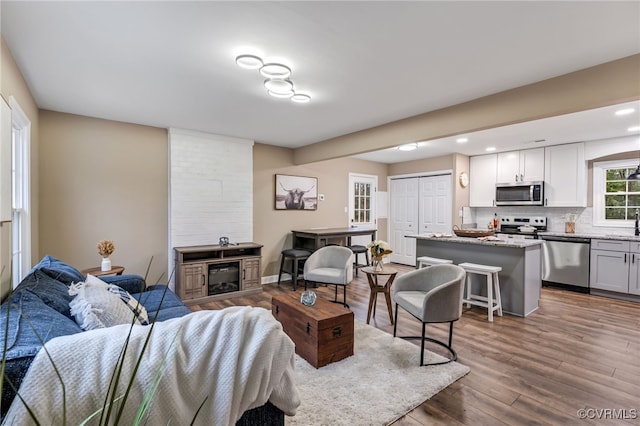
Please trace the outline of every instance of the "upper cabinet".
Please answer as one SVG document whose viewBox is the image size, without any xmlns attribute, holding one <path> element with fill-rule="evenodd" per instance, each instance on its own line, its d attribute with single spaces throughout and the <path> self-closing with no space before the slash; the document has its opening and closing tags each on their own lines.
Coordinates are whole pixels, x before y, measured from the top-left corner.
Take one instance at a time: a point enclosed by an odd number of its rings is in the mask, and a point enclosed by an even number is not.
<svg viewBox="0 0 640 426">
<path fill-rule="evenodd" d="M 496 183 L 503 183 L 544 181 L 544 188 L 545 206 L 552 207 L 585 207 L 587 199 L 586 164 L 584 143 L 577 143 L 554 146 L 470 157 L 470 185 L 469 206 L 474 207 L 495 207 L 495 189 Z"/>
<path fill-rule="evenodd" d="M 536 148 L 534 149 L 506 152 L 497 154 L 497 183 L 503 183 L 541 181 L 544 179 L 545 154 L 544 148 Z"/>
<path fill-rule="evenodd" d="M 544 193 L 545 199 L 545 206 L 552 207 L 586 207 L 587 195 L 586 162 L 585 163 L 584 143 L 575 143 L 571 144 L 551 146 L 545 148 L 545 175 L 544 179 L 545 183 Z"/>
<path fill-rule="evenodd" d="M 469 193 L 469 205 L 472 207 L 491 207 L 495 206 L 495 193 L 497 165 L 497 154 L 490 154 L 488 155 L 474 156 L 470 157 L 470 171 L 469 176 L 470 180 Z"/>
</svg>

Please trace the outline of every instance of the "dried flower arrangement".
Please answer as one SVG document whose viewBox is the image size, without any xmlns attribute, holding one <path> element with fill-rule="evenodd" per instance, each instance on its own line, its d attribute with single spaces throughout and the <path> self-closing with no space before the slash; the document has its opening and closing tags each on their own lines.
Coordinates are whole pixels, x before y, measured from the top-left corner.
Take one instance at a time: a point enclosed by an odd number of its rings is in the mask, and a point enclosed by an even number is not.
<svg viewBox="0 0 640 426">
<path fill-rule="evenodd" d="M 103 258 L 107 258 L 108 257 L 115 251 L 115 247 L 112 241 L 108 240 L 101 240 L 103 241 L 98 242 L 97 246 L 98 252 Z"/>
</svg>

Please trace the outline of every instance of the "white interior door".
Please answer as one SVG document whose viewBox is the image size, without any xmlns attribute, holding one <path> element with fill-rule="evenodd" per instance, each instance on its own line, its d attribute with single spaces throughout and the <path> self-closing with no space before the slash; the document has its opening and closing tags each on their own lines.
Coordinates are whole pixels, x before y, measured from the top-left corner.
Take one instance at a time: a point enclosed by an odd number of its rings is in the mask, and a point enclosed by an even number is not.
<svg viewBox="0 0 640 426">
<path fill-rule="evenodd" d="M 389 257 L 392 262 L 410 265 L 415 265 L 415 260 L 416 240 L 412 238 L 406 238 L 405 235 L 414 234 L 419 233 L 418 218 L 418 210 L 419 178 L 399 178 L 401 179 L 391 179 L 389 229 L 390 239 L 389 243 L 393 251 Z"/>
<path fill-rule="evenodd" d="M 375 229 L 377 225 L 377 188 L 378 184 L 376 175 L 367 175 L 351 173 L 349 175 L 349 225 L 360 228 Z M 367 245 L 372 239 L 368 236 L 354 236 L 351 240 L 351 245 Z"/>
<path fill-rule="evenodd" d="M 420 177 L 420 183 L 419 188 L 420 192 L 419 219 L 420 220 L 419 233 L 450 233 L 452 229 L 452 175 L 441 175 Z"/>
</svg>

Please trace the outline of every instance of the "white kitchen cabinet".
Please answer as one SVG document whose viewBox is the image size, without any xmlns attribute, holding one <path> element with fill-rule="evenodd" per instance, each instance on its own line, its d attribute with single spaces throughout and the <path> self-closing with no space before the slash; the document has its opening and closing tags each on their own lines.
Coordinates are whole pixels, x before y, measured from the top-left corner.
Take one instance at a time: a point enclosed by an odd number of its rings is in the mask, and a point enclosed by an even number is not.
<svg viewBox="0 0 640 426">
<path fill-rule="evenodd" d="M 630 250 L 632 258 L 631 259 L 629 279 L 629 294 L 640 295 L 640 243 L 636 242 L 631 242 L 630 246 Z"/>
<path fill-rule="evenodd" d="M 490 154 L 488 155 L 474 156 L 470 157 L 470 170 L 469 177 L 470 181 L 469 192 L 469 203 L 471 207 L 491 207 L 495 206 L 495 191 L 497 172 L 497 154 Z"/>
<path fill-rule="evenodd" d="M 541 181 L 544 179 L 545 153 L 543 148 L 536 148 L 533 149 L 505 152 L 497 154 L 497 183 L 503 183 Z"/>
<path fill-rule="evenodd" d="M 601 240 L 593 239 L 591 242 L 591 250 L 590 287 L 594 289 L 598 289 L 627 294 L 640 294 L 640 244 L 636 242 L 613 240 Z"/>
<path fill-rule="evenodd" d="M 586 162 L 585 163 L 584 143 L 575 143 L 545 147 L 545 161 L 544 172 L 545 176 L 544 180 L 545 184 L 544 192 L 545 200 L 545 206 L 550 207 L 586 207 L 587 195 Z"/>
</svg>

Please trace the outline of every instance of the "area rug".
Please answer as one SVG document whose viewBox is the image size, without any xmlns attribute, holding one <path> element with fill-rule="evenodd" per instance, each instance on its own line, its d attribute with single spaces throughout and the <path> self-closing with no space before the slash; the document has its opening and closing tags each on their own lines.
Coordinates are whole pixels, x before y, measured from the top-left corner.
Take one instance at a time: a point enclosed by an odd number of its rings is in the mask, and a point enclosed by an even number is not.
<svg viewBox="0 0 640 426">
<path fill-rule="evenodd" d="M 354 355 L 338 362 L 316 369 L 296 354 L 296 381 L 302 401 L 295 416 L 286 418 L 286 425 L 386 425 L 398 419 L 469 372 L 469 368 L 456 362 L 437 366 L 419 366 L 419 347 L 407 341 L 393 336 L 374 327 L 355 321 Z M 445 359 L 438 355 L 425 350 L 425 363 Z"/>
</svg>

